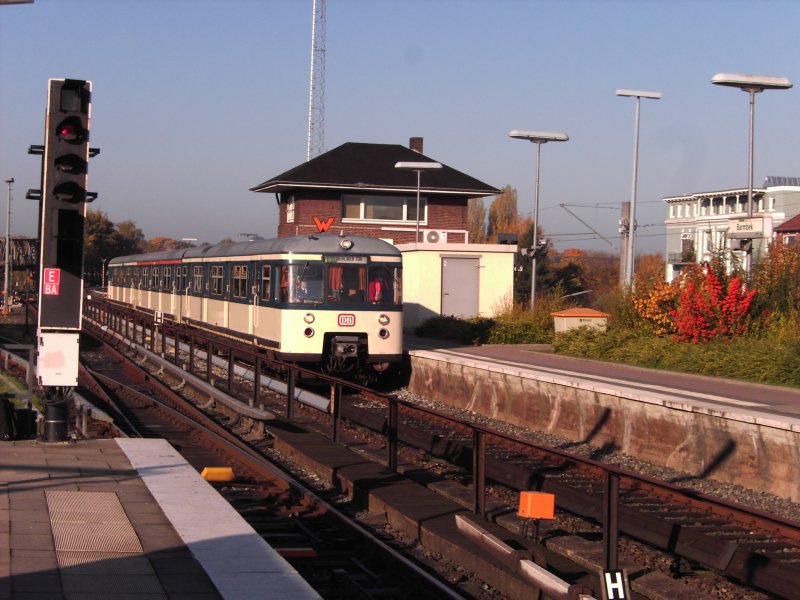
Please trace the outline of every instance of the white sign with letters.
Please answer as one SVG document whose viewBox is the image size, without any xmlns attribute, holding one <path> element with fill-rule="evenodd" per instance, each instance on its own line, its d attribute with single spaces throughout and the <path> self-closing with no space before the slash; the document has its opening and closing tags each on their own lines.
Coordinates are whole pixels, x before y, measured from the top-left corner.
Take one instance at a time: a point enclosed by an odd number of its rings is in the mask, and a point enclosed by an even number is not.
<svg viewBox="0 0 800 600">
<path fill-rule="evenodd" d="M 742 219 L 730 222 L 727 238 L 731 239 L 743 239 L 760 238 L 764 237 L 764 218 L 758 218 Z"/>
</svg>

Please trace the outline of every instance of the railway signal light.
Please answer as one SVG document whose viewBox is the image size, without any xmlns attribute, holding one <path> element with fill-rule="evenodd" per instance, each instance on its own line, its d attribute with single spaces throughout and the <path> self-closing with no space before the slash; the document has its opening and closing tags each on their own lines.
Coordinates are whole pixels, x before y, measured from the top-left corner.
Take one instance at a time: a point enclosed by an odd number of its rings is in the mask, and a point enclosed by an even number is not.
<svg viewBox="0 0 800 600">
<path fill-rule="evenodd" d="M 94 195 L 87 192 L 91 96 L 91 82 L 71 79 L 51 79 L 48 83 L 48 97 L 43 155 L 42 194 L 40 233 L 41 244 L 39 328 L 52 331 L 79 330 L 81 322 L 83 253 L 86 204 Z"/>
</svg>

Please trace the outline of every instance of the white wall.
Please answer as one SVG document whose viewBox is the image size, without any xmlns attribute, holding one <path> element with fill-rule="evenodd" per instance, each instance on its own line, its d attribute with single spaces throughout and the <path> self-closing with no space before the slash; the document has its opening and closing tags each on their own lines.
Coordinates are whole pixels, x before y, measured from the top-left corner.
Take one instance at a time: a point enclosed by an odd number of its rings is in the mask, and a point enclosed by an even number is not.
<svg viewBox="0 0 800 600">
<path fill-rule="evenodd" d="M 505 308 L 511 306 L 513 294 L 514 259 L 518 247 L 514 245 L 482 244 L 455 244 L 439 243 L 435 244 L 417 243 L 397 245 L 403 256 L 403 282 L 404 326 L 405 330 L 411 330 L 430 317 L 441 314 L 442 300 L 442 258 L 455 256 L 478 257 L 480 261 L 479 292 L 479 314 L 474 316 L 492 317 Z"/>
</svg>

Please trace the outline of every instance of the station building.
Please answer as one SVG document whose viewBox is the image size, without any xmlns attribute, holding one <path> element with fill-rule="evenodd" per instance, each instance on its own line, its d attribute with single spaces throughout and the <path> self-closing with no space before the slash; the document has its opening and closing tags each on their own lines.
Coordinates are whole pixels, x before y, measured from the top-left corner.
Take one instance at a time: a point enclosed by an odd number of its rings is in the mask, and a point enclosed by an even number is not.
<svg viewBox="0 0 800 600">
<path fill-rule="evenodd" d="M 468 200 L 499 194 L 500 190 L 444 164 L 441 169 L 425 171 L 417 179 L 417 173 L 395 168 L 397 162 L 440 162 L 423 154 L 423 138 L 413 137 L 408 145 L 348 142 L 253 187 L 250 191 L 274 194 L 279 213 L 278 237 L 322 232 L 364 235 L 381 239 L 397 246 L 404 256 L 404 327 L 411 330 L 429 317 L 441 315 L 490 317 L 509 305 L 513 297 L 514 257 L 518 247 L 504 244 L 472 244 L 467 236 Z"/>
<path fill-rule="evenodd" d="M 662 198 L 668 209 L 666 224 L 666 279 L 671 282 L 686 266 L 710 261 L 714 254 L 724 256 L 729 268 L 735 261 L 742 265 L 749 252 L 756 261 L 766 252 L 768 244 L 778 239 L 784 243 L 794 243 L 800 224 L 796 218 L 800 213 L 800 177 L 777 177 L 771 176 L 766 178 L 763 187 L 753 189 L 752 217 L 748 219 L 748 189 L 731 189 Z"/>
</svg>

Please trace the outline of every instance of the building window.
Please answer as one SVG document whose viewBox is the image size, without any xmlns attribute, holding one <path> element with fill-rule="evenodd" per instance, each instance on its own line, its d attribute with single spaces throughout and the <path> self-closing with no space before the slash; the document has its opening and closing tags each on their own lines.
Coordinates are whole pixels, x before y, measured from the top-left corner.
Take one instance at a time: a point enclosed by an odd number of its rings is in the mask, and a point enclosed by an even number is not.
<svg viewBox="0 0 800 600">
<path fill-rule="evenodd" d="M 405 223 L 416 222 L 417 218 L 416 211 L 416 197 L 411 198 L 345 195 L 342 199 L 342 220 L 361 221 L 371 221 Z M 420 223 L 427 223 L 427 200 L 420 198 Z"/>
<path fill-rule="evenodd" d="M 211 266 L 210 273 L 211 293 L 217 295 L 222 295 L 223 291 L 223 266 Z"/>
<path fill-rule="evenodd" d="M 262 266 L 261 283 L 261 299 L 267 301 L 271 299 L 271 266 L 269 265 Z"/>
<path fill-rule="evenodd" d="M 247 289 L 248 267 L 244 265 L 235 265 L 233 268 L 232 280 L 233 286 L 233 296 L 236 298 L 247 298 Z"/>
<path fill-rule="evenodd" d="M 286 205 L 286 222 L 291 223 L 295 221 L 295 199 L 293 195 L 288 197 Z"/>
</svg>

